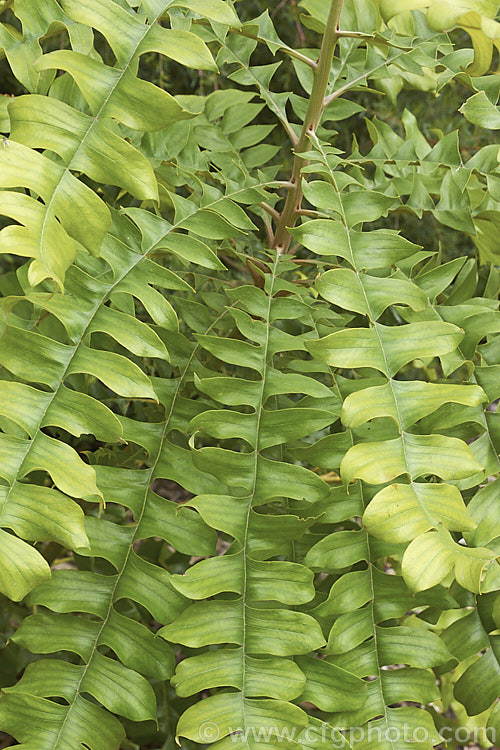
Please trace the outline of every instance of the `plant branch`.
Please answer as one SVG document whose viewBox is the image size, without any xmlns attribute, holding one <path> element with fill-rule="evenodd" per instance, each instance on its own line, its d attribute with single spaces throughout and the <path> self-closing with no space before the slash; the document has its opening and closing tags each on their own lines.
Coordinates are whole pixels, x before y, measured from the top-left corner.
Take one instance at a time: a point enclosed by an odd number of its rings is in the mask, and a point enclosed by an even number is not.
<svg viewBox="0 0 500 750">
<path fill-rule="evenodd" d="M 342 38 L 350 38 L 366 40 L 371 40 L 376 39 L 376 34 L 368 34 L 363 32 L 344 30 L 339 30 L 335 33 L 337 33 L 337 37 Z"/>
<path fill-rule="evenodd" d="M 260 202 L 259 205 L 264 211 L 273 217 L 275 221 L 279 222 L 281 216 L 278 211 L 271 206 L 265 202 Z"/>
<path fill-rule="evenodd" d="M 325 216 L 327 215 L 319 211 L 306 209 L 298 209 L 296 213 L 297 213 L 298 216 L 307 216 L 314 217 Z"/>
<path fill-rule="evenodd" d="M 268 216 L 265 212 L 262 218 L 263 218 L 264 227 L 265 227 L 266 236 L 269 247 L 272 247 L 274 242 L 274 235 L 272 223 Z"/>
<path fill-rule="evenodd" d="M 306 114 L 299 139 L 296 145 L 291 181 L 295 186 L 288 193 L 283 211 L 277 224 L 275 234 L 274 247 L 285 252 L 289 251 L 291 239 L 288 229 L 294 226 L 298 216 L 297 212 L 301 209 L 302 196 L 301 171 L 307 161 L 300 155 L 307 150 L 309 137 L 315 133 L 320 121 L 325 105 L 325 95 L 329 79 L 335 48 L 338 40 L 337 29 L 344 0 L 332 0 L 317 65 L 314 76 L 314 81 Z"/>
<path fill-rule="evenodd" d="M 318 67 L 315 61 L 299 51 L 292 48 L 286 45 L 282 45 L 279 49 L 287 54 L 291 57 L 303 62 L 314 70 Z M 255 35 L 238 28 L 231 27 L 229 31 L 262 43 L 266 43 L 266 39 L 257 35 Z"/>
</svg>

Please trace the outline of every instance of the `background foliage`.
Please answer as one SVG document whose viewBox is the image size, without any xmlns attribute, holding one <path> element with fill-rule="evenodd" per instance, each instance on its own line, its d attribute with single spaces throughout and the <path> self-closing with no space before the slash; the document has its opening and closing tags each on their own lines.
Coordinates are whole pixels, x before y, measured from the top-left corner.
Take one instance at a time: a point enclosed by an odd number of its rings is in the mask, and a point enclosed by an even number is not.
<svg viewBox="0 0 500 750">
<path fill-rule="evenodd" d="M 5 0 L 0 5 L 1 80 L 0 143 L 0 366 L 0 608 L 2 627 L 0 722 L 4 745 L 34 750 L 99 750 L 215 746 L 321 747 L 344 733 L 357 750 L 427 750 L 441 743 L 440 727 L 466 727 L 484 748 L 500 725 L 500 589 L 498 507 L 500 364 L 498 294 L 499 162 L 495 131 L 500 128 L 497 3 L 486 0 L 368 0 L 280 2 L 201 0 Z M 244 733 L 263 728 L 292 733 L 286 742 Z M 401 729 L 425 731 L 425 740 L 393 740 Z M 380 729 L 382 740 L 349 732 L 359 727 Z"/>
</svg>

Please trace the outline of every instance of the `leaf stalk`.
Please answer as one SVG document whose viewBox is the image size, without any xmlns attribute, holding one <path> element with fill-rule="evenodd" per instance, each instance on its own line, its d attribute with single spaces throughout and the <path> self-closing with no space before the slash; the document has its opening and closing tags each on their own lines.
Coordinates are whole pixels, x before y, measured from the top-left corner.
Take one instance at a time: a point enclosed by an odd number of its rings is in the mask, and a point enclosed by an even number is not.
<svg viewBox="0 0 500 750">
<path fill-rule="evenodd" d="M 317 130 L 325 105 L 325 95 L 327 88 L 334 54 L 338 39 L 338 26 L 344 0 L 332 0 L 323 37 L 320 53 L 314 75 L 314 81 L 306 114 L 299 139 L 294 149 L 295 154 L 290 182 L 295 186 L 288 193 L 282 213 L 276 227 L 274 242 L 274 248 L 284 252 L 289 252 L 291 236 L 288 230 L 295 225 L 301 208 L 302 196 L 301 170 L 308 161 L 300 155 L 308 150 L 308 140 Z"/>
</svg>

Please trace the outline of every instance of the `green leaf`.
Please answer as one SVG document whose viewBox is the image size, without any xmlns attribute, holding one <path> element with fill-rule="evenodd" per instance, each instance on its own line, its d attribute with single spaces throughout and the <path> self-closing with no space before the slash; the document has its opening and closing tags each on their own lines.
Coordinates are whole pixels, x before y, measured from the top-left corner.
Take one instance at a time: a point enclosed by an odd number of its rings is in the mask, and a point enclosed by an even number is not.
<svg viewBox="0 0 500 750">
<path fill-rule="evenodd" d="M 219 23 L 231 26 L 239 27 L 241 24 L 236 14 L 230 5 L 222 0 L 175 0 L 170 3 L 170 7 L 179 7 L 187 9 L 196 13 L 207 17 Z"/>
<path fill-rule="evenodd" d="M 153 32 L 149 37 L 146 45 L 141 48 L 141 52 L 150 51 L 156 51 L 174 60 L 180 64 L 188 67 L 206 70 L 217 71 L 217 67 L 207 45 L 197 36 L 193 33 L 177 29 L 163 29 L 159 27 L 154 27 Z"/>
<path fill-rule="evenodd" d="M 18 97 L 9 104 L 9 114 L 11 121 L 11 139 L 32 148 L 45 148 L 58 154 L 64 162 L 69 162 L 74 170 L 83 172 L 94 181 L 120 186 L 139 199 L 157 199 L 158 191 L 155 177 L 151 166 L 145 157 L 130 144 L 111 130 L 101 120 L 94 124 L 91 117 L 56 99 L 34 95 Z"/>
<path fill-rule="evenodd" d="M 300 653 L 306 653 L 320 647 L 325 643 L 318 625 L 309 615 L 284 609 L 259 609 L 246 606 L 246 627 L 243 631 L 243 600 L 234 602 L 216 601 L 196 603 L 183 612 L 176 622 L 161 629 L 158 633 L 168 640 L 192 647 L 199 647 L 213 643 L 231 643 L 242 646 L 244 637 L 247 651 L 251 654 L 267 653 L 278 656 L 287 656 Z"/>
<path fill-rule="evenodd" d="M 0 233 L 0 252 L 35 258 L 30 273 L 30 281 L 35 285 L 46 278 L 54 278 L 62 288 L 65 272 L 74 260 L 79 242 L 92 253 L 97 253 L 110 223 L 109 209 L 94 192 L 63 167 L 39 153 L 11 140 L 5 140 L 0 150 L 1 188 L 29 188 L 42 198 L 43 204 L 31 197 L 17 192 L 5 193 L 2 204 L 3 215 L 15 220 L 19 225 L 6 226 Z M 75 217 L 72 205 L 79 205 L 79 211 Z"/>
<path fill-rule="evenodd" d="M 295 662 L 288 659 L 276 658 L 255 658 L 243 654 L 241 648 L 232 648 L 205 652 L 196 656 L 183 660 L 178 666 L 172 682 L 180 696 L 188 696 L 208 686 L 213 688 L 228 685 L 241 690 L 250 697 L 258 697 L 264 692 L 274 699 L 281 700 L 292 700 L 301 694 L 305 684 L 306 678 Z"/>
<path fill-rule="evenodd" d="M 131 128 L 146 131 L 159 129 L 171 123 L 192 117 L 192 113 L 185 110 L 171 95 L 148 82 L 135 78 L 129 70 L 122 72 L 76 52 L 64 50 L 46 53 L 37 63 L 37 70 L 50 70 L 57 69 L 66 71 L 72 76 L 86 100 L 93 115 L 105 118 L 114 118 Z M 133 108 L 123 107 L 126 101 L 134 102 Z M 114 95 L 110 96 L 110 90 Z"/>
<path fill-rule="evenodd" d="M 360 707 L 366 699 L 366 683 L 348 672 L 326 661 L 309 657 L 298 657 L 298 665 L 306 676 L 307 681 L 305 689 L 301 696 L 301 701 L 310 701 L 323 711 L 352 710 Z"/>
<path fill-rule="evenodd" d="M 249 597 L 255 600 L 266 600 L 273 599 L 286 604 L 301 604 L 311 600 L 314 596 L 311 571 L 296 563 L 274 561 L 265 562 L 249 559 L 246 572 Z M 245 585 L 245 571 L 242 565 L 243 552 L 232 555 L 226 555 L 202 561 L 181 576 L 174 576 L 172 583 L 184 596 L 194 599 L 200 599 L 215 595 L 225 591 L 232 591 L 242 595 Z M 279 590 L 272 584 L 272 580 L 280 580 Z"/>
<path fill-rule="evenodd" d="M 120 395 L 139 398 L 150 398 L 156 400 L 156 395 L 152 387 L 150 380 L 135 363 L 118 354 L 101 350 L 95 350 L 81 345 L 72 359 L 68 374 L 79 373 L 87 373 L 102 381 L 106 385 Z"/>
<path fill-rule="evenodd" d="M 269 447 L 304 437 L 323 428 L 330 424 L 332 418 L 329 414 L 318 409 L 296 408 L 271 411 L 263 410 L 260 415 L 260 431 L 258 448 L 261 450 Z M 240 437 L 246 440 L 255 448 L 253 437 L 255 433 L 257 415 L 241 415 L 235 412 L 230 416 L 224 411 L 206 411 L 194 418 L 190 425 L 189 429 L 193 431 L 201 430 L 217 438 L 223 438 Z"/>
<path fill-rule="evenodd" d="M 342 215 L 348 227 L 352 227 L 362 222 L 372 222 L 387 214 L 388 209 L 395 201 L 388 196 L 373 191 L 364 194 L 362 203 L 356 191 L 344 194 L 341 200 L 333 186 L 323 181 L 314 181 L 304 185 L 304 194 L 308 201 L 313 204 L 316 208 L 336 211 Z"/>
<path fill-rule="evenodd" d="M 457 327 L 450 324 L 431 321 L 425 325 L 418 323 L 411 323 L 405 326 L 387 326 L 377 323 L 371 329 L 345 329 L 329 335 L 317 341 L 306 341 L 306 348 L 317 358 L 332 366 L 345 368 L 372 367 L 391 377 L 397 373 L 403 365 L 415 359 L 427 359 L 454 351 L 464 335 Z"/>
<path fill-rule="evenodd" d="M 484 91 L 479 91 L 467 100 L 462 106 L 459 111 L 463 114 L 468 121 L 476 125 L 491 129 L 500 129 L 500 112 L 488 98 Z"/>
<path fill-rule="evenodd" d="M 497 698 L 500 685 L 500 665 L 495 652 L 490 648 L 486 653 L 474 662 L 461 676 L 455 685 L 454 692 L 456 698 L 467 706 L 468 713 L 473 716 L 481 713 L 491 706 Z"/>
<path fill-rule="evenodd" d="M 108 709 L 135 721 L 143 721 L 156 718 L 156 702 L 153 690 L 145 678 L 114 660 L 97 653 L 80 686 L 82 690 L 92 695 Z"/>
<path fill-rule="evenodd" d="M 240 732 L 246 727 L 265 728 L 271 728 L 277 732 L 291 725 L 298 728 L 307 726 L 307 716 L 299 707 L 288 703 L 266 700 L 245 699 L 242 704 L 240 696 L 236 693 L 223 693 L 210 697 L 190 707 L 182 716 L 177 727 L 177 736 L 186 737 L 196 742 L 205 743 L 224 738 L 229 734 Z"/>
<path fill-rule="evenodd" d="M 378 492 L 368 506 L 363 516 L 363 523 L 370 533 L 382 539 L 400 542 L 408 541 L 431 529 L 437 529 L 442 526 L 451 531 L 466 531 L 474 529 L 475 525 L 468 513 L 459 490 L 452 485 L 441 483 L 426 484 L 414 482 L 410 484 L 393 484 Z M 392 512 L 397 507 L 397 513 Z"/>
<path fill-rule="evenodd" d="M 65 726 L 64 719 L 66 712 L 65 707 L 47 699 L 20 694 L 11 694 L 4 697 L 0 703 L 0 720 L 7 731 L 18 737 L 27 748 L 37 747 L 41 750 L 58 749 L 77 747 L 76 743 L 82 740 L 92 750 L 118 750 L 124 737 L 124 730 L 118 720 L 98 707 L 81 698 L 74 704 L 71 724 Z M 40 740 L 42 734 L 48 738 Z M 56 736 L 56 745 L 52 742 Z"/>
<path fill-rule="evenodd" d="M 465 478 L 481 471 L 483 467 L 476 459 L 467 445 L 457 438 L 449 438 L 438 435 L 422 436 L 403 433 L 400 438 L 373 443 L 361 443 L 350 449 L 342 461 L 340 469 L 345 482 L 349 482 L 358 477 L 371 484 L 379 484 L 391 481 L 397 477 L 406 474 L 412 480 L 431 474 L 436 475 L 445 480 Z"/>
<path fill-rule="evenodd" d="M 474 716 L 487 709 L 496 702 L 495 694 L 498 688 L 499 674 L 498 640 L 494 633 L 496 625 L 491 616 L 493 602 L 497 595 L 493 594 L 493 600 L 488 601 L 488 597 L 477 597 L 479 607 L 462 610 L 459 617 L 444 631 L 443 638 L 453 655 L 461 661 L 461 674 L 454 686 L 455 697 L 465 706 L 469 715 Z M 494 724 L 495 708 L 489 720 Z"/>
<path fill-rule="evenodd" d="M 327 570 L 331 571 L 348 567 L 362 560 L 366 559 L 368 552 L 366 537 L 365 535 L 356 531 L 339 531 L 325 537 L 311 547 L 306 557 L 306 563 L 314 569 Z"/>
<path fill-rule="evenodd" d="M 28 592 L 40 583 L 50 578 L 50 569 L 44 558 L 31 546 L 9 533 L 0 529 L 0 536 L 2 544 L 2 550 L 1 554 L 2 560 L 0 580 L 0 591 L 14 601 L 19 601 L 25 597 Z"/>
<path fill-rule="evenodd" d="M 384 385 L 366 388 L 350 394 L 345 400 L 342 410 L 342 421 L 352 429 L 356 428 L 377 417 L 390 417 L 402 429 L 407 429 L 426 416 L 434 412 L 445 403 L 453 402 L 468 406 L 477 406 L 486 399 L 482 389 L 474 385 L 431 384 L 419 381 L 404 381 L 392 380 Z"/>
<path fill-rule="evenodd" d="M 338 222 L 321 219 L 314 219 L 292 230 L 293 236 L 308 249 L 319 255 L 338 256 L 348 260 L 353 267 L 359 271 L 390 265 L 413 254 L 419 248 L 392 230 L 376 230 L 369 232 L 362 232 L 352 231 L 347 233 L 345 228 Z"/>
<path fill-rule="evenodd" d="M 347 269 L 337 269 L 328 271 L 316 279 L 316 288 L 322 297 L 337 306 L 363 314 L 368 315 L 372 321 L 377 320 L 388 307 L 399 302 L 407 304 L 414 310 L 418 311 L 425 309 L 427 302 L 427 297 L 422 291 L 409 282 L 397 278 L 382 279 L 364 274 L 359 274 Z"/>
<path fill-rule="evenodd" d="M 379 643 L 379 652 L 382 664 L 395 661 L 413 666 L 424 668 L 446 663 L 452 656 L 438 636 L 431 632 L 421 628 L 401 627 L 378 627 Z"/>
<path fill-rule="evenodd" d="M 492 565 L 497 557 L 495 553 L 483 548 L 468 548 L 456 543 L 449 534 L 440 529 L 436 532 L 428 532 L 414 539 L 408 547 L 403 558 L 403 572 L 405 579 L 413 590 L 419 591 L 438 584 L 453 571 L 457 581 L 463 588 L 476 593 L 481 593 L 482 583 L 487 573 L 487 569 Z"/>
<path fill-rule="evenodd" d="M 0 487 L 0 522 L 4 528 L 10 528 L 22 538 L 34 541 L 55 540 L 70 548 L 87 547 L 88 541 L 84 526 L 84 515 L 80 507 L 55 489 L 16 481 L 11 488 Z"/>
</svg>

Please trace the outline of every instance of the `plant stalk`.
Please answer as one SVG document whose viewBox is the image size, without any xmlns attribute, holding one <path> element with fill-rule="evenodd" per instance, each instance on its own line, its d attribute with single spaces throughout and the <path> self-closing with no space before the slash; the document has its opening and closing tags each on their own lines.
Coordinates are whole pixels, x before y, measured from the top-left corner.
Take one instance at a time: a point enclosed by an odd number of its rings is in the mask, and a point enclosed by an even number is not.
<svg viewBox="0 0 500 750">
<path fill-rule="evenodd" d="M 288 193 L 280 219 L 276 226 L 275 237 L 273 247 L 283 252 L 289 252 L 291 237 L 288 229 L 294 226 L 301 208 L 302 198 L 301 170 L 307 161 L 300 155 L 309 149 L 308 138 L 315 133 L 325 106 L 325 97 L 335 50 L 338 39 L 337 31 L 344 0 L 332 0 L 323 38 L 319 57 L 314 75 L 314 81 L 306 114 L 299 139 L 294 149 L 295 153 L 292 174 L 290 181 L 295 186 Z"/>
</svg>

